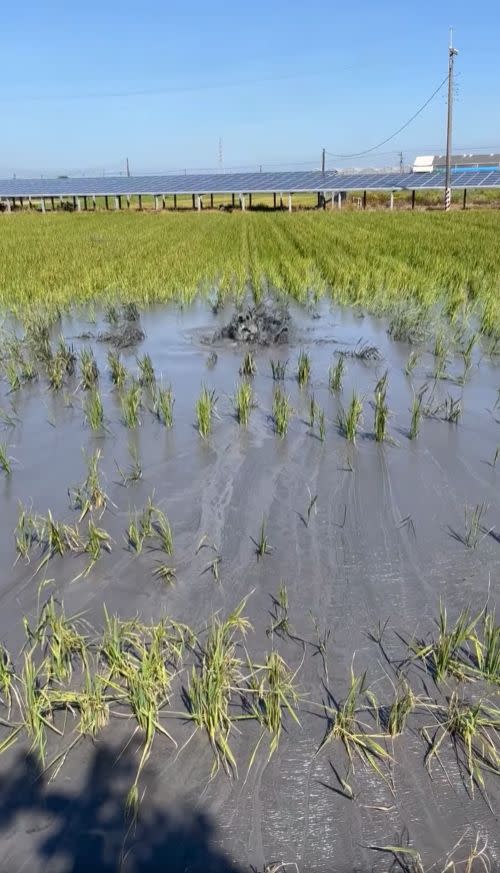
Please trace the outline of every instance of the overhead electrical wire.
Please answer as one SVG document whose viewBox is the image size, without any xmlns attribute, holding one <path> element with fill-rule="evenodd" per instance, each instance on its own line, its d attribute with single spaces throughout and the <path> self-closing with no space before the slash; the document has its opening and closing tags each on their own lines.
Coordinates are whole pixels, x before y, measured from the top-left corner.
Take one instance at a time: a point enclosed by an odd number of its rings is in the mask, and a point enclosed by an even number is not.
<svg viewBox="0 0 500 873">
<path fill-rule="evenodd" d="M 339 158 L 350 158 L 363 156 L 375 151 L 392 140 L 410 125 L 424 110 L 437 95 L 448 81 L 448 73 L 439 85 L 421 107 L 397 130 L 388 137 L 375 145 L 363 151 L 354 153 L 338 154 L 327 151 L 326 152 L 330 157 Z"/>
</svg>

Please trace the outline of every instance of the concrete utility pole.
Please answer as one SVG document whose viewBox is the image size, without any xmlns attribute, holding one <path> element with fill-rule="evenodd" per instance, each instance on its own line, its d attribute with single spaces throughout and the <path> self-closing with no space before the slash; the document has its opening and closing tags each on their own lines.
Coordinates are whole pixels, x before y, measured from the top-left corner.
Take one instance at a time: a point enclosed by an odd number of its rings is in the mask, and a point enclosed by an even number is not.
<svg viewBox="0 0 500 873">
<path fill-rule="evenodd" d="M 452 125 L 453 103 L 453 94 L 454 58 L 458 55 L 458 51 L 453 47 L 453 37 L 452 28 L 450 28 L 450 39 L 448 56 L 449 60 L 448 69 L 448 88 L 447 111 L 447 135 L 446 158 L 445 191 L 445 201 L 444 205 L 445 211 L 449 211 L 451 204 L 451 163 L 452 141 Z"/>
<path fill-rule="evenodd" d="M 400 173 L 403 174 L 404 172 L 404 165 L 403 154 L 402 150 L 399 154 L 400 161 L 399 163 L 400 169 Z"/>
<path fill-rule="evenodd" d="M 126 173 L 127 177 L 130 177 L 130 173 L 129 160 L 127 156 L 126 161 Z"/>
<path fill-rule="evenodd" d="M 324 147 L 322 150 L 322 162 L 321 160 L 322 174 L 326 173 L 325 172 L 325 159 L 326 151 Z"/>
</svg>

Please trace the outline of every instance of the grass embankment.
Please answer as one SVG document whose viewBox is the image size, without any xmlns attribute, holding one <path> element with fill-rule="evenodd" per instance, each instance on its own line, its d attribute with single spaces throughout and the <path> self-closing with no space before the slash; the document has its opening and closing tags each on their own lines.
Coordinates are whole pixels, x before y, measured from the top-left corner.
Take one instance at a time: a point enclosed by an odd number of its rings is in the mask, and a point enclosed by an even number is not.
<svg viewBox="0 0 500 873">
<path fill-rule="evenodd" d="M 0 307 L 22 313 L 32 304 L 55 308 L 113 299 L 132 300 L 141 305 L 170 300 L 188 302 L 200 290 L 241 295 L 250 283 L 257 296 L 269 285 L 302 301 L 309 295 L 328 293 L 339 303 L 361 304 L 375 311 L 389 311 L 398 302 L 409 300 L 424 308 L 440 302 L 450 317 L 465 308 L 475 311 L 486 334 L 500 331 L 500 214 L 490 212 L 445 214 L 318 213 L 278 214 L 145 214 L 17 215 L 3 216 L 0 238 Z"/>
</svg>

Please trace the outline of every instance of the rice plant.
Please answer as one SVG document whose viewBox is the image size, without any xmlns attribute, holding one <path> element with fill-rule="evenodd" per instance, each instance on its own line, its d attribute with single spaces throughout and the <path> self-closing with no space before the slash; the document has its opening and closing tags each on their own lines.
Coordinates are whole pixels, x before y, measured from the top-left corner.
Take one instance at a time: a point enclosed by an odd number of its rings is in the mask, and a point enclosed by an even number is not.
<svg viewBox="0 0 500 873">
<path fill-rule="evenodd" d="M 441 682 L 451 675 L 456 678 L 462 680 L 468 677 L 468 665 L 470 658 L 470 647 L 475 639 L 475 629 L 483 611 L 474 617 L 467 609 L 462 610 L 453 626 L 449 627 L 446 607 L 441 603 L 437 622 L 438 630 L 438 637 L 429 644 L 413 648 L 414 656 L 422 660 L 435 678 L 436 682 Z"/>
<path fill-rule="evenodd" d="M 266 555 L 271 553 L 272 549 L 268 540 L 266 532 L 266 521 L 264 515 L 262 518 L 259 536 L 257 540 L 252 539 L 256 547 L 257 554 L 258 558 L 262 558 Z"/>
<path fill-rule="evenodd" d="M 271 359 L 270 363 L 272 374 L 273 381 L 283 381 L 285 378 L 288 361 L 283 361 Z"/>
<path fill-rule="evenodd" d="M 386 439 L 387 422 L 389 414 L 388 405 L 386 401 L 386 393 L 387 371 L 376 385 L 374 397 L 374 404 L 375 408 L 374 417 L 374 429 L 376 441 L 380 442 Z"/>
<path fill-rule="evenodd" d="M 165 553 L 171 556 L 174 550 L 173 543 L 173 537 L 171 527 L 168 519 L 165 513 L 156 506 L 153 511 L 153 527 L 160 540 L 161 547 Z"/>
<path fill-rule="evenodd" d="M 363 408 L 363 404 L 359 395 L 353 391 L 347 413 L 341 405 L 338 416 L 338 423 L 341 433 L 350 441 L 355 443 L 357 434 L 362 418 Z"/>
<path fill-rule="evenodd" d="M 330 365 L 329 372 L 329 388 L 331 392 L 340 392 L 342 388 L 345 371 L 345 355 L 341 353 L 338 357 L 335 366 L 334 364 Z"/>
<path fill-rule="evenodd" d="M 52 390 L 57 391 L 61 389 L 63 385 L 66 372 L 66 368 L 64 360 L 59 356 L 56 355 L 47 362 L 46 369 L 49 386 Z"/>
<path fill-rule="evenodd" d="M 275 432 L 283 439 L 286 435 L 290 417 L 293 411 L 289 398 L 282 390 L 280 386 L 276 386 L 273 396 L 273 419 Z"/>
<path fill-rule="evenodd" d="M 417 438 L 420 430 L 422 414 L 423 394 L 419 393 L 413 399 L 411 410 L 411 419 L 409 433 L 409 437 L 412 441 Z"/>
<path fill-rule="evenodd" d="M 140 411 L 142 403 L 142 388 L 134 379 L 128 390 L 123 392 L 121 400 L 122 420 L 127 428 L 136 428 L 140 423 Z"/>
<path fill-rule="evenodd" d="M 139 384 L 144 388 L 151 390 L 153 390 L 156 383 L 156 378 L 152 360 L 149 354 L 145 353 L 142 357 L 137 358 L 137 362 L 139 370 Z"/>
<path fill-rule="evenodd" d="M 500 684 L 500 626 L 496 624 L 495 611 L 491 611 L 485 608 L 482 620 L 482 640 L 477 632 L 474 637 L 473 643 L 476 659 L 477 669 L 481 677 L 493 683 Z"/>
<path fill-rule="evenodd" d="M 250 412 L 254 404 L 253 393 L 252 387 L 250 383 L 244 380 L 242 380 L 237 387 L 233 400 L 233 403 L 238 421 L 243 426 L 247 426 L 249 420 Z"/>
<path fill-rule="evenodd" d="M 45 658 L 43 667 L 48 680 L 55 679 L 59 684 L 71 679 L 75 659 L 78 658 L 83 665 L 87 660 L 87 645 L 86 636 L 82 633 L 83 625 L 80 616 L 66 617 L 63 603 L 58 605 L 52 595 L 44 605 L 40 613 L 36 629 L 31 634 L 41 646 Z"/>
<path fill-rule="evenodd" d="M 212 421 L 216 406 L 217 399 L 214 390 L 210 391 L 206 386 L 202 386 L 201 393 L 196 403 L 196 411 L 198 430 L 202 438 L 206 439 L 210 434 L 212 427 Z"/>
<path fill-rule="evenodd" d="M 10 393 L 15 392 L 20 389 L 21 385 L 21 381 L 19 375 L 17 366 L 14 361 L 10 360 L 7 364 L 5 368 L 5 373 L 7 380 L 9 384 L 9 389 Z"/>
<path fill-rule="evenodd" d="M 460 398 L 455 399 L 450 395 L 445 399 L 443 407 L 443 412 L 442 414 L 443 420 L 456 424 L 461 416 L 462 414 L 462 403 Z"/>
<path fill-rule="evenodd" d="M 317 406 L 318 435 L 321 442 L 324 442 L 326 434 L 326 425 L 325 414 L 324 410 Z"/>
<path fill-rule="evenodd" d="M 498 773 L 500 765 L 500 753 L 498 743 L 498 729 L 500 725 L 500 711 L 497 707 L 481 702 L 469 703 L 459 698 L 457 691 L 453 691 L 449 698 L 447 708 L 437 714 L 438 726 L 432 740 L 429 736 L 427 729 L 422 730 L 429 743 L 429 750 L 427 754 L 427 765 L 430 770 L 433 759 L 439 757 L 440 748 L 447 737 L 451 739 L 455 748 L 459 765 L 463 767 L 468 778 L 470 791 L 473 796 L 476 784 L 484 793 L 485 787 L 483 771 Z"/>
<path fill-rule="evenodd" d="M 318 494 L 312 495 L 310 488 L 308 486 L 309 499 L 305 515 L 306 527 L 308 527 L 310 522 L 312 512 L 317 513 L 317 504 Z"/>
<path fill-rule="evenodd" d="M 309 419 L 308 423 L 310 428 L 313 429 L 315 424 L 317 413 L 317 406 L 313 392 L 310 397 L 309 404 Z"/>
<path fill-rule="evenodd" d="M 10 475 L 12 472 L 12 459 L 9 455 L 8 450 L 8 445 L 5 443 L 0 443 L 0 468 L 6 475 Z"/>
<path fill-rule="evenodd" d="M 87 467 L 87 475 L 82 485 L 69 490 L 69 494 L 71 503 L 74 508 L 80 511 L 80 521 L 84 518 L 86 514 L 93 510 L 104 511 L 108 501 L 108 497 L 102 486 L 99 465 L 101 458 L 101 450 L 98 449 L 90 455 L 85 455 Z"/>
<path fill-rule="evenodd" d="M 30 512 L 21 504 L 20 504 L 18 521 L 15 530 L 16 551 L 20 557 L 29 560 L 29 556 L 33 545 L 39 541 L 40 533 L 40 524 L 34 514 Z"/>
<path fill-rule="evenodd" d="M 408 357 L 404 372 L 408 377 L 412 374 L 419 362 L 421 357 L 420 353 L 414 350 L 410 352 Z"/>
<path fill-rule="evenodd" d="M 203 728 L 207 733 L 214 755 L 213 775 L 222 765 L 226 771 L 237 771 L 236 761 L 230 745 L 230 738 L 233 722 L 231 714 L 231 702 L 233 690 L 244 685 L 241 669 L 241 660 L 237 653 L 236 632 L 244 634 L 250 626 L 249 622 L 242 614 L 246 601 L 242 601 L 233 613 L 224 620 L 216 617 L 211 625 L 205 645 L 201 648 L 199 666 L 193 667 L 186 692 L 186 700 L 189 716 L 198 728 Z"/>
<path fill-rule="evenodd" d="M 157 418 L 168 428 L 173 427 L 173 414 L 174 398 L 172 386 L 165 387 L 156 383 L 153 392 L 153 411 Z"/>
<path fill-rule="evenodd" d="M 129 548 L 137 554 L 141 554 L 144 541 L 144 533 L 136 512 L 130 519 L 126 535 L 126 540 L 129 546 Z"/>
<path fill-rule="evenodd" d="M 80 378 L 81 384 L 84 390 L 89 390 L 95 387 L 99 378 L 99 372 L 93 351 L 89 348 L 83 348 L 80 352 Z"/>
<path fill-rule="evenodd" d="M 142 477 L 142 466 L 139 455 L 138 448 L 133 444 L 129 442 L 129 453 L 131 457 L 131 463 L 128 468 L 127 472 L 123 471 L 115 460 L 115 465 L 121 478 L 123 486 L 126 487 L 139 481 Z"/>
<path fill-rule="evenodd" d="M 251 678 L 248 683 L 248 689 L 251 698 L 250 707 L 250 712 L 265 731 L 271 735 L 268 761 L 278 748 L 283 727 L 283 715 L 288 713 L 295 723 L 300 726 L 297 710 L 299 699 L 298 691 L 295 683 L 296 673 L 293 673 L 279 653 L 274 650 L 266 656 L 265 664 L 253 666 Z M 259 740 L 250 759 L 248 770 L 252 767 L 261 740 Z"/>
<path fill-rule="evenodd" d="M 406 680 L 402 680 L 399 687 L 396 689 L 394 699 L 389 709 L 387 721 L 387 731 L 392 738 L 401 735 L 405 729 L 408 717 L 414 710 L 418 701 L 411 688 Z"/>
<path fill-rule="evenodd" d="M 473 549 L 477 548 L 481 538 L 481 534 L 484 533 L 483 525 L 483 521 L 488 511 L 489 507 L 484 501 L 472 507 L 465 506 L 464 513 L 464 544 L 469 548 Z"/>
<path fill-rule="evenodd" d="M 170 585 L 175 582 L 176 574 L 175 568 L 172 567 L 160 561 L 157 561 L 157 566 L 152 575 L 156 578 L 161 579 L 165 584 Z"/>
<path fill-rule="evenodd" d="M 75 372 L 76 362 L 76 355 L 73 346 L 65 342 L 64 338 L 61 334 L 58 341 L 56 353 L 54 357 L 60 362 L 64 369 L 65 374 L 69 376 L 73 376 Z"/>
<path fill-rule="evenodd" d="M 309 382 L 311 371 L 310 355 L 302 349 L 299 354 L 297 368 L 297 380 L 301 388 L 305 386 Z"/>
<path fill-rule="evenodd" d="M 89 563 L 82 576 L 87 576 L 91 571 L 95 564 L 100 558 L 103 551 L 111 552 L 111 539 L 109 533 L 102 528 L 100 528 L 94 523 L 93 519 L 89 519 L 87 538 L 84 548 L 85 553 L 89 555 L 90 559 Z"/>
<path fill-rule="evenodd" d="M 281 581 L 277 596 L 272 596 L 273 610 L 271 614 L 272 620 L 271 625 L 267 630 L 267 635 L 272 637 L 275 633 L 280 636 L 289 635 L 290 631 L 289 616 L 289 602 L 287 589 L 285 583 Z"/>
<path fill-rule="evenodd" d="M 239 372 L 241 376 L 249 377 L 253 377 L 257 372 L 257 368 L 255 360 L 252 351 L 247 351 L 244 356 L 243 361 L 240 367 Z"/>
<path fill-rule="evenodd" d="M 110 377 L 112 382 L 118 389 L 122 389 L 125 384 L 127 377 L 127 371 L 120 357 L 119 353 L 109 349 L 107 356 L 108 365 L 110 373 Z"/>
<path fill-rule="evenodd" d="M 99 391 L 95 386 L 89 392 L 84 401 L 84 411 L 85 419 L 90 428 L 95 431 L 103 427 L 104 421 L 104 410 L 102 400 Z"/>
</svg>

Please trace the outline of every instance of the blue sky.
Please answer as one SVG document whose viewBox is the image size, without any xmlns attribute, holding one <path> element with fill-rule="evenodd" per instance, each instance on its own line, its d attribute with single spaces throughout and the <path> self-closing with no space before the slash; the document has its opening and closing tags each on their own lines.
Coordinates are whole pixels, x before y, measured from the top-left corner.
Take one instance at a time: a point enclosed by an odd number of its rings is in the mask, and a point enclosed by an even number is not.
<svg viewBox="0 0 500 873">
<path fill-rule="evenodd" d="M 189 168 L 217 168 L 221 136 L 225 166 L 318 165 L 322 146 L 332 153 L 355 153 L 376 144 L 397 129 L 429 96 L 446 74 L 448 27 L 452 23 L 458 48 L 454 143 L 462 149 L 485 146 L 500 149 L 500 66 L 497 59 L 500 34 L 500 5 L 492 0 L 482 0 L 477 15 L 473 4 L 462 0 L 405 4 L 391 0 L 360 0 L 356 3 L 336 3 L 331 0 L 256 0 L 252 2 L 153 0 L 88 0 L 80 3 L 57 0 L 3 0 L 1 16 L 2 43 L 0 175 L 72 171 L 99 172 L 121 170 L 128 155 L 133 173 Z M 372 157 L 328 161 L 334 166 L 393 165 L 401 148 L 409 161 L 415 153 L 443 151 L 445 130 L 445 93 L 444 89 L 408 129 Z"/>
</svg>

